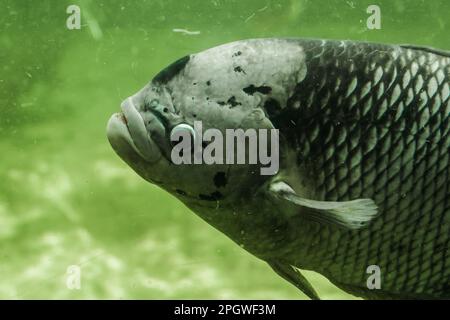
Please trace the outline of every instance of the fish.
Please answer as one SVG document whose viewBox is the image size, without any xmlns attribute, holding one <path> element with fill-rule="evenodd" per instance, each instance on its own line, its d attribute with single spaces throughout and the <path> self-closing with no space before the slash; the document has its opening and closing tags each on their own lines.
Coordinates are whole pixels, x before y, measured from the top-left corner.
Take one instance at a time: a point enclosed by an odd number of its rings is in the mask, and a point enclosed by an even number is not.
<svg viewBox="0 0 450 320">
<path fill-rule="evenodd" d="M 313 300 L 321 298 L 301 270 L 311 270 L 321 274 L 343 291 L 365 299 L 450 299 L 450 293 L 450 52 L 429 47 L 340 40 L 289 38 L 262 38 L 235 41 L 185 56 L 165 68 L 140 90 L 120 104 L 122 111 L 111 116 L 107 126 L 107 137 L 114 151 L 141 177 L 171 194 L 204 220 L 254 256 L 266 262 L 276 273 Z M 197 139 L 192 130 L 195 121 L 201 121 L 204 129 L 214 129 L 223 133 L 228 129 L 279 130 L 279 169 L 272 175 L 260 174 L 261 164 L 174 164 L 171 157 L 174 145 L 170 132 L 184 132 Z"/>
</svg>

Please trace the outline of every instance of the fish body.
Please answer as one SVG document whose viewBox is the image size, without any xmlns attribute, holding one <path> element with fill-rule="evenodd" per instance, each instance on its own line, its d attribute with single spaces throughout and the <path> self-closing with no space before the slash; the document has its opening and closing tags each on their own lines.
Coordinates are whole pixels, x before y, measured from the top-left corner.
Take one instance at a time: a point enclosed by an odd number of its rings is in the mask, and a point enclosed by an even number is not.
<svg viewBox="0 0 450 320">
<path fill-rule="evenodd" d="M 313 270 L 322 274 L 343 290 L 364 298 L 450 298 L 450 54 L 437 49 L 346 41 L 303 39 L 255 39 L 234 42 L 182 58 L 161 72 L 145 87 L 122 105 L 123 115 L 113 115 L 108 126 L 108 137 L 114 149 L 139 175 L 174 195 L 205 220 L 252 254 L 265 261 L 281 276 L 311 297 L 319 297 L 298 269 Z M 202 119 L 204 126 L 222 131 L 228 128 L 277 128 L 280 135 L 280 168 L 275 176 L 261 176 L 254 165 L 173 165 L 170 160 L 169 131 L 181 123 L 190 123 Z M 379 271 L 381 286 L 371 289 L 367 282 L 374 265 Z M 133 116 L 141 115 L 140 125 L 134 125 Z"/>
</svg>

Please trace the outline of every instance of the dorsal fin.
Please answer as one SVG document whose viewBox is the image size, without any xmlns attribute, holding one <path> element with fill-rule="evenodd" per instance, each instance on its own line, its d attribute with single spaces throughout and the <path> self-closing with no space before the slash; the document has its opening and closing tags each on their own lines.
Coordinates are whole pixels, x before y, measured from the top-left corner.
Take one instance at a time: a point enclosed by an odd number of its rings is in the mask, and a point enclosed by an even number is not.
<svg viewBox="0 0 450 320">
<path fill-rule="evenodd" d="M 432 47 L 416 45 L 404 44 L 400 45 L 401 48 L 409 49 L 418 50 L 422 51 L 439 55 L 447 57 L 450 57 L 450 51 L 443 50 L 441 49 L 437 49 Z"/>
</svg>

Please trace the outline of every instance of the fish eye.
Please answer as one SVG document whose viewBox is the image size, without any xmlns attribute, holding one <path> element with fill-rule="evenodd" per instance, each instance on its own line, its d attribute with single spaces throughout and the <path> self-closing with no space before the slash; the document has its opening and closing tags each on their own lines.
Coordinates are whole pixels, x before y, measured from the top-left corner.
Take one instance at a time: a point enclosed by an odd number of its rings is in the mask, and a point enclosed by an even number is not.
<svg viewBox="0 0 450 320">
<path fill-rule="evenodd" d="M 159 102 L 157 99 L 153 99 L 154 100 L 151 100 L 149 105 L 151 106 L 149 107 L 154 107 L 158 106 Z"/>
<path fill-rule="evenodd" d="M 192 126 L 188 125 L 189 124 L 181 123 L 183 124 L 179 124 L 172 129 L 170 135 L 170 137 L 172 137 L 176 134 L 180 136 L 181 136 L 181 132 L 188 132 L 191 136 L 193 139 L 191 140 L 195 140 L 196 136 L 195 131 Z"/>
<path fill-rule="evenodd" d="M 159 105 L 159 100 L 155 99 L 152 99 L 151 101 L 144 104 L 144 106 L 143 110 L 146 112 L 148 112 L 155 108 Z"/>
</svg>

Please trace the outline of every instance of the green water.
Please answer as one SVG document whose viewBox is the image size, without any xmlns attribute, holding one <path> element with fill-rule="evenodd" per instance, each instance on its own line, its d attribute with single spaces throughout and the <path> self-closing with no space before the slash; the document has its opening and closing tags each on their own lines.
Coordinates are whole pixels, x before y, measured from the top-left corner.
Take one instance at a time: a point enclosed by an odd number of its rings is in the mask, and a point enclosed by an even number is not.
<svg viewBox="0 0 450 320">
<path fill-rule="evenodd" d="M 106 122 L 112 113 L 118 111 L 122 100 L 139 89 L 161 69 L 179 57 L 233 40 L 258 37 L 308 37 L 365 40 L 395 43 L 412 43 L 450 49 L 449 24 L 450 2 L 445 0 L 309 1 L 142 0 L 138 1 L 0 1 L 0 178 L 0 298 L 46 298 L 100 298 L 137 299 L 154 298 L 277 298 L 304 299 L 304 295 L 273 273 L 266 264 L 251 256 L 197 217 L 179 202 L 161 190 L 142 180 L 114 154 L 105 137 Z M 322 298 L 351 298 L 318 274 L 306 272 Z M 71 3 L 81 7 L 82 30 L 68 30 L 66 8 Z M 381 9 L 381 30 L 368 30 L 366 7 L 377 3 Z M 67 268 L 72 265 L 81 267 L 81 287 L 78 291 L 67 286 Z M 200 33 L 187 35 L 172 29 L 186 29 Z"/>
</svg>

